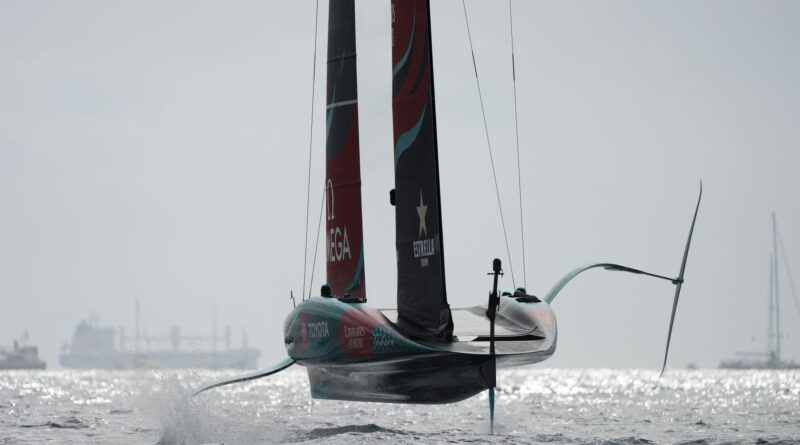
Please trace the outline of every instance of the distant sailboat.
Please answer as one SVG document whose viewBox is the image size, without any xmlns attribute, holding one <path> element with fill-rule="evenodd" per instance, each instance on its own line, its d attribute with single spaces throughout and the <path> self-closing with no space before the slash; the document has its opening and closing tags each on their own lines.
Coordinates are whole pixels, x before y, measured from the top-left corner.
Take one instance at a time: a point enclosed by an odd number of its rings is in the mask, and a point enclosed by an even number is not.
<svg viewBox="0 0 800 445">
<path fill-rule="evenodd" d="M 719 367 L 725 369 L 800 369 L 800 363 L 784 361 L 781 352 L 781 342 L 784 336 L 781 329 L 780 306 L 780 289 L 779 272 L 780 258 L 785 259 L 785 255 L 780 257 L 778 246 L 778 232 L 776 215 L 772 212 L 773 244 L 773 252 L 770 258 L 770 267 L 768 303 L 767 352 L 739 352 L 738 355 L 749 358 L 726 360 L 720 363 Z M 790 273 L 787 267 L 786 274 Z"/>
<path fill-rule="evenodd" d="M 217 386 L 259 378 L 278 372 L 296 363 L 307 368 L 313 398 L 381 402 L 420 403 L 446 403 L 459 401 L 496 386 L 496 366 L 516 366 L 540 362 L 554 354 L 557 342 L 556 319 L 550 304 L 569 281 L 585 270 L 597 267 L 646 275 L 672 281 L 676 286 L 669 329 L 671 333 L 699 201 L 695 210 L 678 277 L 670 278 L 611 263 L 596 263 L 581 267 L 564 277 L 541 299 L 521 289 L 501 295 L 497 287 L 503 264 L 496 258 L 492 264 L 493 287 L 487 305 L 452 309 L 447 296 L 443 248 L 429 5 L 427 0 L 392 0 L 392 96 L 395 187 L 389 196 L 396 214 L 397 309 L 381 310 L 368 307 L 363 241 L 357 92 L 354 0 L 330 0 L 328 41 L 326 190 L 327 284 L 321 287 L 321 295 L 301 302 L 285 319 L 284 337 L 289 358 L 274 367 L 208 384 L 197 390 L 196 394 Z"/>
</svg>

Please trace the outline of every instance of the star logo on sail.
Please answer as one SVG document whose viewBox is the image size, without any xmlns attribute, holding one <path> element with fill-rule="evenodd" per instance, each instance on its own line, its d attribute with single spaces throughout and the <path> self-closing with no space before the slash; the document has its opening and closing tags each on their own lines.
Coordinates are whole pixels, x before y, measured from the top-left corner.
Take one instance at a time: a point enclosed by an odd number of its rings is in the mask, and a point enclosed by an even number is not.
<svg viewBox="0 0 800 445">
<path fill-rule="evenodd" d="M 420 188 L 420 203 L 416 208 L 420 219 L 419 228 L 419 236 L 422 237 L 423 231 L 427 237 L 426 215 L 428 206 L 424 204 L 422 191 Z"/>
<path fill-rule="evenodd" d="M 435 255 L 435 242 L 433 238 L 429 238 L 427 239 L 420 239 L 413 242 L 413 251 L 414 257 L 420 259 L 420 267 L 428 267 L 430 263 L 428 257 Z M 423 193 L 420 189 L 420 195 L 419 204 L 416 208 L 419 218 L 419 238 L 423 238 L 423 233 L 426 238 L 428 237 L 426 219 L 428 206 L 424 202 Z"/>
</svg>

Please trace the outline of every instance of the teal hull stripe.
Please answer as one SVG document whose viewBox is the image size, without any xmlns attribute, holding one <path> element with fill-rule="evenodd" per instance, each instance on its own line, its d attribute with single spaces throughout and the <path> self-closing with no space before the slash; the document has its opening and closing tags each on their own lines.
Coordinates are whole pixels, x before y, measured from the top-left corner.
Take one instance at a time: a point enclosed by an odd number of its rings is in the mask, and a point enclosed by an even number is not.
<svg viewBox="0 0 800 445">
<path fill-rule="evenodd" d="M 420 132 L 425 116 L 427 105 L 422 112 L 418 121 L 410 130 L 402 134 L 398 139 L 395 149 L 395 165 L 397 165 L 402 154 L 413 144 Z"/>
<path fill-rule="evenodd" d="M 357 268 L 355 275 L 353 279 L 349 285 L 345 290 L 345 292 L 352 292 L 358 285 L 361 280 L 363 272 L 364 264 L 364 250 L 362 244 L 361 250 L 359 254 L 359 258 Z"/>
</svg>

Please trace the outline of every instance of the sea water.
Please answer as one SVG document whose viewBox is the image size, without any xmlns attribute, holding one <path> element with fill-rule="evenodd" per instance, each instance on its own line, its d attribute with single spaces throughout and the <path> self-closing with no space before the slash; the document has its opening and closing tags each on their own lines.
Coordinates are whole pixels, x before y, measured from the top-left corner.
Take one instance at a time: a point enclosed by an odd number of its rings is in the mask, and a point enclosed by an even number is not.
<svg viewBox="0 0 800 445">
<path fill-rule="evenodd" d="M 800 371 L 748 371 L 692 370 L 668 371 L 659 382 L 657 372 L 641 370 L 576 370 L 524 368 L 499 373 L 494 436 L 490 436 L 487 393 L 450 405 L 410 405 L 311 400 L 305 370 L 296 366 L 280 374 L 257 381 L 218 388 L 192 398 L 187 396 L 198 384 L 233 374 L 229 371 L 0 371 L 0 444 L 59 443 L 87 444 L 304 443 L 363 444 L 381 441 L 387 443 L 464 443 L 633 444 L 667 443 L 702 444 L 800 444 Z"/>
</svg>

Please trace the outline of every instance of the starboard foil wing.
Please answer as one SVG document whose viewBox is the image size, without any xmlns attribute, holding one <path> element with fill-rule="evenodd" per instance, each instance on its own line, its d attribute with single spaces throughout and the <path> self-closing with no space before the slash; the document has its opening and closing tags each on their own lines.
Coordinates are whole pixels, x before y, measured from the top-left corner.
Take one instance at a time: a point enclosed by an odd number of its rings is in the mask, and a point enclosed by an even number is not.
<svg viewBox="0 0 800 445">
<path fill-rule="evenodd" d="M 682 285 L 684 281 L 684 274 L 688 257 L 690 246 L 702 196 L 702 180 L 700 183 L 700 189 L 695 211 L 690 228 L 678 277 L 675 282 L 676 287 L 673 302 L 668 332 L 667 344 L 666 345 L 664 359 L 661 371 L 659 375 L 659 380 L 664 372 L 667 362 L 670 345 L 673 326 Z"/>
</svg>

